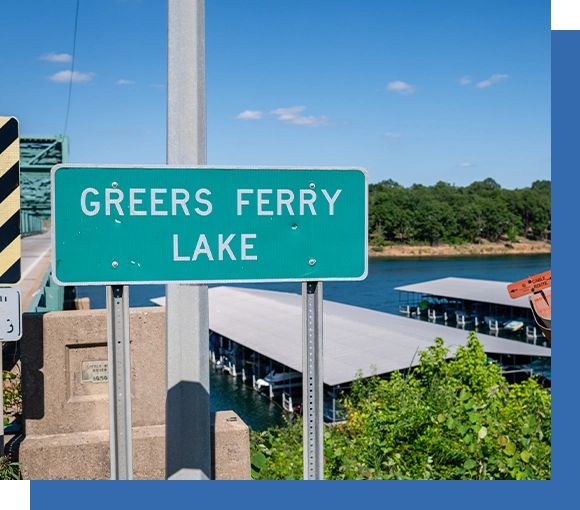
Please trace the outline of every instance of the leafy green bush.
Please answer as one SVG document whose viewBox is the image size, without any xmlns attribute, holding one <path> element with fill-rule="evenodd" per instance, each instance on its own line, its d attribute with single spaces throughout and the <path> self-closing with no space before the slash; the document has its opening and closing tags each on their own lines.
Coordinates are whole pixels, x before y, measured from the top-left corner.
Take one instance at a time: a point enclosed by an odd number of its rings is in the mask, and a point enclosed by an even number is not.
<svg viewBox="0 0 580 510">
<path fill-rule="evenodd" d="M 2 374 L 3 401 L 4 419 L 4 425 L 8 425 L 8 420 L 7 415 L 12 414 L 17 416 L 21 414 L 22 398 L 22 391 L 21 384 L 17 376 L 14 372 L 7 371 L 3 371 Z"/>
<path fill-rule="evenodd" d="M 449 351 L 439 337 L 434 345 L 421 353 L 420 365 L 406 376 L 396 371 L 387 381 L 375 376 L 354 381 L 350 394 L 342 398 L 341 405 L 346 410 L 347 421 L 325 429 L 325 479 L 549 479 L 551 474 L 551 396 L 534 378 L 519 384 L 510 384 L 500 375 L 500 367 L 489 361 L 473 331 L 465 347 L 460 345 L 453 360 L 447 361 Z M 252 436 L 252 476 L 257 479 L 302 479 L 302 421 L 296 419 L 286 427 L 272 429 Z"/>
<path fill-rule="evenodd" d="M 2 456 L 0 459 L 0 480 L 16 480 L 20 478 L 20 463 L 15 462 L 11 462 L 8 457 Z"/>
<path fill-rule="evenodd" d="M 373 238 L 371 242 L 372 245 L 377 247 L 381 247 L 386 245 L 386 241 L 384 237 L 382 235 L 378 235 Z"/>
</svg>

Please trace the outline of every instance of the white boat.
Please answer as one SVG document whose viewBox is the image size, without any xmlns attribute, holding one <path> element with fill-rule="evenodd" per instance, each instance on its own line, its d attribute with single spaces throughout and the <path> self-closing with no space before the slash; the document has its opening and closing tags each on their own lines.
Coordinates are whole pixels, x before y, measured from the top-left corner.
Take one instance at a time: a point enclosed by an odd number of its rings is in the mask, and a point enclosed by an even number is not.
<svg viewBox="0 0 580 510">
<path fill-rule="evenodd" d="M 263 378 L 256 380 L 256 385 L 258 388 L 271 386 L 274 389 L 280 387 L 284 388 L 302 386 L 302 374 L 294 371 L 284 372 L 277 372 L 273 370 Z"/>
<path fill-rule="evenodd" d="M 263 379 L 262 380 L 261 378 L 256 380 L 255 384 L 257 388 L 257 389 L 261 389 L 261 387 L 267 387 L 271 385 Z"/>
</svg>

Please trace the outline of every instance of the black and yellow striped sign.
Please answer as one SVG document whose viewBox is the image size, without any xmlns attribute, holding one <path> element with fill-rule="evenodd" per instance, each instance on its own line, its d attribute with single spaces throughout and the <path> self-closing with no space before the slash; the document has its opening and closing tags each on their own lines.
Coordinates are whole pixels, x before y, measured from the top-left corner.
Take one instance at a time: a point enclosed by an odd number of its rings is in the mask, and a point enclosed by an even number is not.
<svg viewBox="0 0 580 510">
<path fill-rule="evenodd" d="M 13 117 L 0 117 L 0 285 L 6 284 L 10 285 L 18 283 L 21 277 L 20 217 L 20 203 L 19 166 L 20 153 L 19 142 L 19 129 L 17 119 Z"/>
</svg>

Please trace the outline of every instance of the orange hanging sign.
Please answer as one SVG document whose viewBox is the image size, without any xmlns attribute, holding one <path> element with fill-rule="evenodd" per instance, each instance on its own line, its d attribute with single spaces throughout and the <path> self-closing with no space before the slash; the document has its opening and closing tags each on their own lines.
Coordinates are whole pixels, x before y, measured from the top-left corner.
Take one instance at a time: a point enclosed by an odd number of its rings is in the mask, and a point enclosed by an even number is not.
<svg viewBox="0 0 580 510">
<path fill-rule="evenodd" d="M 533 293 L 540 292 L 540 291 L 551 287 L 551 270 L 534 276 L 531 276 L 527 278 L 511 284 L 507 285 L 508 292 L 511 298 L 514 299 Z"/>
</svg>

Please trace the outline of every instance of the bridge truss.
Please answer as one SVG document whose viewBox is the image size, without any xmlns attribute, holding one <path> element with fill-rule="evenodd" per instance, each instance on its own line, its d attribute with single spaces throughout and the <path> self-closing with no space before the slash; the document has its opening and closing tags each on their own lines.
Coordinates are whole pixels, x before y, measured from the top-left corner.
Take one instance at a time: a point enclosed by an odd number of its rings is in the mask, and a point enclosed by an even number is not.
<svg viewBox="0 0 580 510">
<path fill-rule="evenodd" d="M 68 162 L 69 154 L 69 140 L 67 136 L 59 135 L 21 135 L 20 140 L 20 175 L 21 197 L 21 211 L 27 215 L 42 219 L 50 218 L 51 213 L 50 170 L 54 165 Z"/>
</svg>

